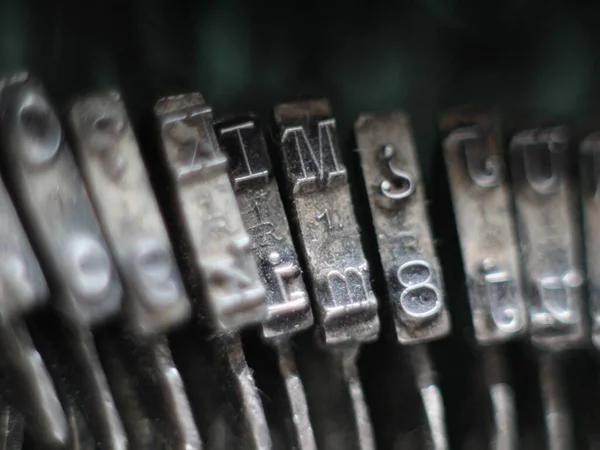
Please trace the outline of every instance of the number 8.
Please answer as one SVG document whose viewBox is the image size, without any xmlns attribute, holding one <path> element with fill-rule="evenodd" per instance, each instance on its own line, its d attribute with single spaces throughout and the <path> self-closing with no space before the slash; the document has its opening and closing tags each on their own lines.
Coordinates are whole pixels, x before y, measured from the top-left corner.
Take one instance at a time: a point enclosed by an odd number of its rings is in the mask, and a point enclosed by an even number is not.
<svg viewBox="0 0 600 450">
<path fill-rule="evenodd" d="M 405 288 L 400 296 L 400 303 L 405 312 L 414 318 L 419 319 L 427 318 L 436 314 L 442 308 L 441 293 L 437 287 L 431 283 L 433 271 L 427 262 L 420 260 L 407 262 L 399 268 L 397 275 L 399 283 Z"/>
</svg>

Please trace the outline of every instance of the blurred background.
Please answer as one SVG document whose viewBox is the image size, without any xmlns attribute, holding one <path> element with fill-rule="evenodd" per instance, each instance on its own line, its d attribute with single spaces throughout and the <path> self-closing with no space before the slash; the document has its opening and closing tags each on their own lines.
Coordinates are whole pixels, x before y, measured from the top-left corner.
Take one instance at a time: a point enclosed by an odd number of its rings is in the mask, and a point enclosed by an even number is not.
<svg viewBox="0 0 600 450">
<path fill-rule="evenodd" d="M 435 142 L 436 118 L 441 109 L 465 103 L 494 104 L 503 110 L 522 109 L 554 115 L 579 113 L 594 109 L 600 88 L 597 58 L 600 41 L 600 3 L 591 1 L 509 0 L 494 2 L 478 0 L 346 1 L 283 1 L 279 2 L 230 0 L 212 1 L 134 0 L 1 0 L 0 5 L 0 72 L 4 74 L 25 67 L 42 79 L 58 105 L 63 107 L 72 96 L 99 88 L 120 86 L 134 119 L 149 109 L 158 96 L 180 91 L 201 90 L 214 107 L 216 115 L 249 109 L 265 111 L 275 103 L 305 96 L 328 96 L 332 101 L 342 135 L 346 135 L 359 112 L 397 107 L 407 110 L 412 117 L 425 169 Z"/>
</svg>

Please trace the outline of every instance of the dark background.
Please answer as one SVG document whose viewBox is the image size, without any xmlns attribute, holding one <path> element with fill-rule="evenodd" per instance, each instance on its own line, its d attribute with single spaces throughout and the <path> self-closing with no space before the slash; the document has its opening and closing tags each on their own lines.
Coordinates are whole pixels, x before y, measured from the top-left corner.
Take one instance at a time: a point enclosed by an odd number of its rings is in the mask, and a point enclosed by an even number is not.
<svg viewBox="0 0 600 450">
<path fill-rule="evenodd" d="M 572 114 L 593 110 L 599 90 L 597 60 L 599 39 L 600 3 L 595 1 L 509 0 L 491 2 L 483 0 L 343 1 L 270 2 L 262 0 L 248 1 L 86 0 L 1 0 L 0 5 L 0 75 L 25 67 L 42 79 L 58 105 L 63 108 L 72 96 L 100 88 L 117 87 L 122 90 L 134 119 L 149 109 L 158 96 L 199 89 L 214 107 L 216 115 L 252 109 L 263 112 L 276 103 L 304 96 L 327 95 L 332 101 L 343 137 L 360 111 L 391 108 L 403 108 L 411 114 L 426 172 L 429 165 L 428 155 L 435 146 L 436 117 L 442 109 L 464 103 L 494 104 L 504 110 L 523 109 L 554 115 Z"/>
</svg>

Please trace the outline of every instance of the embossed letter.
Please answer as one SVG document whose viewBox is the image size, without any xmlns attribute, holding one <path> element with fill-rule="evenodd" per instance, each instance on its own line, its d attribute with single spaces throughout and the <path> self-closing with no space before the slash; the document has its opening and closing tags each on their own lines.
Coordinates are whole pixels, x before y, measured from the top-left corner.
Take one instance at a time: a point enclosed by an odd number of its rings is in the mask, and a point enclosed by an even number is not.
<svg viewBox="0 0 600 450">
<path fill-rule="evenodd" d="M 304 126 L 293 126 L 285 128 L 281 140 L 283 145 L 289 145 L 289 140 L 293 141 L 292 145 L 296 152 L 297 164 L 293 164 L 292 172 L 295 177 L 294 192 L 298 192 L 315 189 L 324 186 L 329 186 L 338 182 L 344 183 L 346 179 L 346 170 L 338 163 L 335 145 L 333 138 L 335 131 L 335 119 L 330 119 L 318 121 L 318 141 L 316 147 L 307 134 Z"/>
<path fill-rule="evenodd" d="M 264 167 L 256 167 L 256 165 L 261 166 L 261 161 L 255 161 L 250 159 L 248 153 L 242 130 L 252 130 L 256 127 L 252 121 L 248 121 L 233 126 L 222 128 L 219 131 L 221 145 L 225 146 L 231 162 L 231 172 L 233 179 L 234 189 L 236 190 L 243 184 L 250 184 L 254 182 L 268 183 L 269 169 Z M 237 143 L 231 146 L 233 140 Z M 260 164 L 252 164 L 256 162 Z"/>
</svg>

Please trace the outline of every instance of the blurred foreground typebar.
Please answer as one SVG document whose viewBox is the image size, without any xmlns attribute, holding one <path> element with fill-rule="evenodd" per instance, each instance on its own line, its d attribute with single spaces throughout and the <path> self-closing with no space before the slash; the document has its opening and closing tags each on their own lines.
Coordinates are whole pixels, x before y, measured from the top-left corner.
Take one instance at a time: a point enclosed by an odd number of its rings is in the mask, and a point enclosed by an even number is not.
<svg viewBox="0 0 600 450">
<path fill-rule="evenodd" d="M 598 228 L 600 221 L 600 126 L 596 125 L 592 131 L 587 130 L 579 143 L 580 161 L 580 175 L 584 225 L 587 269 L 587 276 L 591 322 L 592 340 L 596 348 L 600 350 L 600 235 Z"/>
<path fill-rule="evenodd" d="M 377 301 L 371 288 L 369 267 L 364 257 L 348 186 L 347 172 L 343 164 L 337 142 L 335 121 L 327 100 L 312 100 L 275 106 L 275 120 L 279 129 L 278 147 L 286 189 L 286 198 L 297 226 L 295 230 L 303 256 L 318 321 L 318 327 L 322 342 L 329 348 L 333 367 L 322 379 L 328 379 L 334 372 L 340 379 L 336 382 L 346 387 L 340 394 L 350 405 L 353 424 L 342 417 L 349 412 L 344 408 L 336 411 L 322 403 L 335 400 L 314 399 L 321 405 L 310 401 L 312 389 L 331 396 L 318 374 L 318 368 L 313 365 L 312 380 L 306 383 L 309 399 L 309 406 L 330 416 L 313 420 L 318 444 L 326 448 L 330 439 L 354 433 L 346 442 L 347 448 L 373 449 L 375 444 L 369 416 L 357 372 L 356 359 L 361 343 L 376 340 L 380 329 L 377 313 Z"/>
<path fill-rule="evenodd" d="M 86 440 L 100 443 L 105 449 L 122 449 L 127 446 L 127 440 L 99 362 L 90 328 L 120 313 L 122 288 L 96 218 L 59 121 L 41 86 L 32 78 L 24 78 L 5 85 L 0 98 L 2 113 L 0 124 L 5 148 L 2 152 L 4 175 L 26 225 L 53 290 L 52 295 L 58 315 L 45 318 L 46 334 L 35 342 L 45 349 L 43 353 L 61 393 L 63 406 L 70 414 L 72 446 L 80 446 Z"/>
<path fill-rule="evenodd" d="M 513 135 L 510 144 L 510 157 L 519 236 L 523 252 L 525 287 L 532 302 L 530 308 L 532 341 L 539 347 L 555 350 L 581 345 L 585 339 L 586 323 L 584 305 L 584 269 L 578 220 L 579 214 L 579 201 L 576 195 L 576 185 L 573 178 L 573 165 L 568 154 L 569 142 L 569 131 L 566 127 L 555 126 L 526 129 Z"/>
<path fill-rule="evenodd" d="M 235 330 L 247 325 L 261 322 L 266 315 L 265 290 L 260 280 L 257 267 L 251 251 L 251 240 L 244 228 L 241 216 L 227 172 L 227 159 L 219 148 L 213 128 L 211 108 L 207 105 L 201 95 L 196 93 L 160 99 L 155 108 L 160 124 L 163 149 L 168 170 L 177 191 L 177 205 L 182 218 L 192 254 L 193 263 L 202 279 L 207 304 L 214 327 L 224 330 Z"/>
<path fill-rule="evenodd" d="M 3 423 L 0 428 L 5 440 L 4 445 L 8 448 L 20 448 L 23 440 L 24 422 L 27 421 L 29 429 L 36 437 L 39 443 L 49 445 L 64 443 L 68 437 L 67 423 L 51 378 L 38 352 L 34 346 L 27 327 L 23 320 L 25 315 L 46 303 L 49 295 L 47 283 L 3 181 L 0 179 L 0 217 L 2 218 L 0 232 L 0 261 L 3 297 L 2 302 L 0 330 L 0 345 L 2 370 L 8 381 L 2 393 L 4 399 L 11 402 L 2 404 Z M 0 81 L 0 94 L 5 86 L 25 80 L 27 74 L 18 74 Z M 4 151 L 7 143 L 3 140 L 0 151 Z"/>
<path fill-rule="evenodd" d="M 309 297 L 302 278 L 302 272 L 292 239 L 286 215 L 269 157 L 266 139 L 260 123 L 252 114 L 220 120 L 216 125 L 216 132 L 223 151 L 227 154 L 230 166 L 230 173 L 244 224 L 251 235 L 254 252 L 263 282 L 267 290 L 267 318 L 262 322 L 262 338 L 277 351 L 278 364 L 286 393 L 284 410 L 289 416 L 292 426 L 288 433 L 289 445 L 296 450 L 316 450 L 316 444 L 309 418 L 306 398 L 303 385 L 297 370 L 295 358 L 290 340 L 295 334 L 308 328 L 314 323 Z"/>
<path fill-rule="evenodd" d="M 251 372 L 247 365 L 237 331 L 244 327 L 260 323 L 267 316 L 266 295 L 252 252 L 250 235 L 246 232 L 227 171 L 227 159 L 220 150 L 213 127 L 211 109 L 199 93 L 162 98 L 155 106 L 155 113 L 159 122 L 162 149 L 174 190 L 175 201 L 186 236 L 184 240 L 188 248 L 191 268 L 194 275 L 202 279 L 202 300 L 209 304 L 201 306 L 209 312 L 212 326 L 222 335 L 214 341 L 214 348 L 233 380 L 233 388 L 229 394 L 237 396 L 240 412 L 242 448 L 266 450 L 272 447 L 262 407 Z"/>
<path fill-rule="evenodd" d="M 570 130 L 560 125 L 535 125 L 521 124 L 514 128 L 510 140 L 510 164 L 516 208 L 518 231 L 523 262 L 525 293 L 530 302 L 529 311 L 532 343 L 538 350 L 538 363 L 540 391 L 545 424 L 547 445 L 553 449 L 570 449 L 574 447 L 573 426 L 565 387 L 563 358 L 569 355 L 565 351 L 582 347 L 587 342 L 587 311 L 584 307 L 584 270 L 579 217 L 579 202 L 573 164 L 569 154 Z"/>
<path fill-rule="evenodd" d="M 0 179 L 0 215 L 1 219 L 0 238 L 0 265 L 1 287 L 3 295 L 2 302 L 0 330 L 0 359 L 3 371 L 9 380 L 2 394 L 19 409 L 3 404 L 3 411 L 7 418 L 0 427 L 14 427 L 14 429 L 6 429 L 7 437 L 17 442 L 22 440 L 24 418 L 30 430 L 41 444 L 52 445 L 66 442 L 68 435 L 66 419 L 50 376 L 39 354 L 33 345 L 28 329 L 23 320 L 23 316 L 47 300 L 49 294 L 47 284 L 3 182 Z M 13 437 L 18 433 L 21 437 Z"/>
<path fill-rule="evenodd" d="M 447 449 L 449 445 L 445 427 L 445 415 L 441 392 L 435 379 L 434 365 L 425 343 L 445 337 L 450 333 L 450 315 L 445 303 L 441 269 L 435 251 L 425 205 L 425 194 L 408 117 L 400 112 L 362 114 L 355 124 L 355 133 L 380 256 L 385 276 L 390 309 L 393 314 L 397 340 L 402 344 L 407 345 L 408 363 L 411 367 L 416 388 L 421 398 L 424 423 L 422 427 L 424 435 L 419 446 L 440 450 Z"/>
<path fill-rule="evenodd" d="M 482 347 L 479 354 L 480 363 L 476 369 L 483 382 L 486 392 L 474 394 L 484 397 L 481 404 L 488 404 L 488 415 L 483 422 L 490 430 L 483 430 L 489 449 L 516 449 L 518 444 L 517 422 L 514 390 L 510 384 L 505 352 L 502 344 L 522 337 L 527 330 L 528 319 L 521 281 L 521 274 L 516 235 L 506 168 L 497 117 L 490 112 L 471 109 L 463 109 L 449 112 L 441 118 L 440 127 L 443 137 L 444 154 L 461 247 L 473 327 L 476 341 Z"/>
<path fill-rule="evenodd" d="M 180 375 L 173 362 L 168 342 L 163 334 L 189 318 L 191 309 L 172 250 L 171 244 L 149 181 L 143 161 L 124 106 L 118 94 L 112 92 L 79 99 L 71 109 L 69 117 L 79 164 L 99 216 L 103 230 L 112 249 L 126 290 L 124 302 L 125 320 L 122 329 L 112 329 L 98 339 L 105 369 L 127 430 L 131 446 L 138 449 L 153 448 L 160 443 L 162 448 L 193 450 L 201 447 L 199 437 Z M 140 403 L 139 411 L 131 411 Z"/>
</svg>

